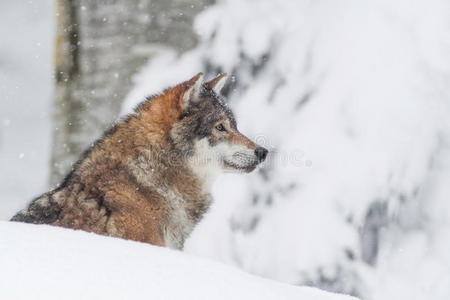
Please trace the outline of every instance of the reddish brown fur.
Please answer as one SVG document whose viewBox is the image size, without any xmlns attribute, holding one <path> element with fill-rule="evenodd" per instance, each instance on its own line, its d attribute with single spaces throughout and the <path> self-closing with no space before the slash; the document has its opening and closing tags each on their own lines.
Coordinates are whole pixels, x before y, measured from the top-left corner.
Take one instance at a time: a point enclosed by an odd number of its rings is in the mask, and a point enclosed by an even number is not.
<svg viewBox="0 0 450 300">
<path fill-rule="evenodd" d="M 182 113 L 183 95 L 198 78 L 200 74 L 189 81 L 181 84 L 146 102 L 138 108 L 137 113 L 124 122 L 117 125 L 114 131 L 96 145 L 74 172 L 66 185 L 35 200 L 35 202 L 44 207 L 56 202 L 61 208 L 58 219 L 49 224 L 76 229 L 164 246 L 164 230 L 168 223 L 172 208 L 159 189 L 169 189 L 176 185 L 179 194 L 183 194 L 187 211 L 195 217 L 204 212 L 209 204 L 209 195 L 200 194 L 200 184 L 190 170 L 180 167 L 176 173 L 164 173 L 157 164 L 151 166 L 159 175 L 155 175 L 155 184 L 160 186 L 146 185 L 145 176 L 150 176 L 144 168 L 140 169 L 136 164 L 141 159 L 144 163 L 148 163 L 141 157 L 151 148 L 152 153 L 163 153 L 171 150 L 169 132 Z M 20 213 L 26 217 L 34 212 L 25 210 Z M 144 178 L 143 182 L 139 182 L 139 176 L 132 176 L 140 172 Z"/>
<path fill-rule="evenodd" d="M 250 149 L 256 149 L 257 145 L 249 139 L 240 133 L 238 132 L 230 132 L 229 139 L 228 139 L 231 144 L 238 144 L 243 145 L 249 148 Z"/>
</svg>

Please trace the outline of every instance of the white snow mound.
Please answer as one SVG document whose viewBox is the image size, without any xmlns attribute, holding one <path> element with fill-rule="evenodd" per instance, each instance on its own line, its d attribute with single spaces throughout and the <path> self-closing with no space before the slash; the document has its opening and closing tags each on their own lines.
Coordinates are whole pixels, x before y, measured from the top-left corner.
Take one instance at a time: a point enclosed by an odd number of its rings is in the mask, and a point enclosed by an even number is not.
<svg viewBox="0 0 450 300">
<path fill-rule="evenodd" d="M 35 225 L 7 222 L 0 222 L 0 299 L 158 299 L 269 299 L 348 300 L 356 298 L 326 292 L 313 288 L 288 285 L 250 275 L 230 266 L 191 256 L 181 252 L 136 242 L 101 236 L 94 234 L 43 225 Z"/>
</svg>

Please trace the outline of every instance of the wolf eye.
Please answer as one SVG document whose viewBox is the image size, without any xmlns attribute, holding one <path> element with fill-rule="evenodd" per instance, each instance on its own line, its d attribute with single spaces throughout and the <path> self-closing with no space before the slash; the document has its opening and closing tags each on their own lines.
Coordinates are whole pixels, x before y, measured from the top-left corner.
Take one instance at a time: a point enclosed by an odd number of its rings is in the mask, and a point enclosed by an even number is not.
<svg viewBox="0 0 450 300">
<path fill-rule="evenodd" d="M 222 131 L 226 131 L 225 126 L 224 128 L 223 124 L 219 124 L 215 126 L 216 130 L 224 132 Z"/>
</svg>

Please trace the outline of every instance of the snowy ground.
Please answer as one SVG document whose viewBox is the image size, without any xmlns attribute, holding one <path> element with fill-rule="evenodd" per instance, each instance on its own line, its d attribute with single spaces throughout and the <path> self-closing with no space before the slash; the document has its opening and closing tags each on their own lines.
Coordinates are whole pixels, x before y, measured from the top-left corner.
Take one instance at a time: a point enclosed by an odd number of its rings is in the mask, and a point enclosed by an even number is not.
<svg viewBox="0 0 450 300">
<path fill-rule="evenodd" d="M 318 289 L 288 285 L 250 275 L 235 268 L 168 249 L 130 241 L 100 236 L 84 232 L 46 226 L 4 222 L 0 221 L 0 299 L 7 299 L 177 299 L 208 300 L 215 299 L 278 300 L 282 299 L 309 300 L 350 300 L 355 298 L 323 292 Z"/>
</svg>

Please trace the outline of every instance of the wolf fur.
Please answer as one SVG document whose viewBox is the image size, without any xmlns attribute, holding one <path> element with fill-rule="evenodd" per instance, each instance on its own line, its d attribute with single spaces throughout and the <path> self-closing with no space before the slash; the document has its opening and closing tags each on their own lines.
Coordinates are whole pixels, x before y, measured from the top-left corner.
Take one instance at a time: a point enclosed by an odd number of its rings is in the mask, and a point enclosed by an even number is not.
<svg viewBox="0 0 450 300">
<path fill-rule="evenodd" d="M 165 91 L 161 94 L 147 99 L 136 108 L 135 112 L 114 126 L 86 152 L 74 166 L 73 170 L 57 188 L 34 199 L 27 208 L 17 214 L 10 220 L 38 224 L 48 224 L 164 246 L 182 249 L 185 240 L 210 206 L 212 200 L 210 189 L 217 175 L 222 172 L 250 172 L 267 156 L 267 150 L 255 144 L 237 130 L 234 116 L 219 93 L 226 80 L 226 73 L 204 84 L 200 73 L 191 79 Z"/>
</svg>

